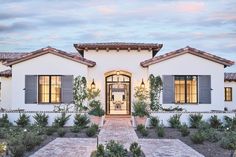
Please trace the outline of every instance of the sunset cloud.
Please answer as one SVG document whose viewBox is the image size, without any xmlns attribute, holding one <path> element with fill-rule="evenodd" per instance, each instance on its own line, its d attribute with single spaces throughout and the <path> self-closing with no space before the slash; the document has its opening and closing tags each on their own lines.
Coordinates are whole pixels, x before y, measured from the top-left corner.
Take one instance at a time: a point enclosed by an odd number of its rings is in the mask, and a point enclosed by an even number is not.
<svg viewBox="0 0 236 157">
<path fill-rule="evenodd" d="M 71 0 L 63 1 L 53 0 L 49 1 L 45 0 L 8 0 L 0 0 L 0 51 L 32 51 L 50 45 L 63 50 L 76 52 L 73 47 L 73 43 L 84 42 L 109 42 L 113 41 L 134 42 L 153 42 L 165 44 L 159 53 L 162 54 L 188 45 L 200 49 L 214 53 L 215 55 L 219 55 L 236 61 L 236 2 L 233 0 L 224 1 L 184 0 L 175 1 L 171 0 L 150 0 L 146 1 L 140 0 L 131 0 L 127 1 L 121 0 L 91 0 L 83 1 Z M 236 68 L 232 70 L 236 71 Z"/>
</svg>

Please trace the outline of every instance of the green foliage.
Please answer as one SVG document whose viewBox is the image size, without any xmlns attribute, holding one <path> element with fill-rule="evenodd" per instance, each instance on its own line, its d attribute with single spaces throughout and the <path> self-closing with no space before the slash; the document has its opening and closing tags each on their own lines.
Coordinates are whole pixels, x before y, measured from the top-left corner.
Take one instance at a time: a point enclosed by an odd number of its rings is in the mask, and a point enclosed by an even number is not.
<svg viewBox="0 0 236 157">
<path fill-rule="evenodd" d="M 177 106 L 173 108 L 172 106 L 167 108 L 161 107 L 161 110 L 166 111 L 184 111 L 185 109 L 181 107 Z"/>
<path fill-rule="evenodd" d="M 85 114 L 81 115 L 83 114 L 76 114 L 74 118 L 74 123 L 77 127 L 78 126 L 82 128 L 86 127 L 89 123 L 90 122 L 89 117 Z"/>
<path fill-rule="evenodd" d="M 75 125 L 70 129 L 71 131 L 71 132 L 75 133 L 79 133 L 80 132 L 82 128 L 80 126 L 76 125 Z"/>
<path fill-rule="evenodd" d="M 32 117 L 35 119 L 35 124 L 40 126 L 44 127 L 48 125 L 48 120 L 49 116 L 44 113 L 35 113 L 37 114 Z"/>
<path fill-rule="evenodd" d="M 236 132 L 228 132 L 228 134 L 227 132 L 220 141 L 220 143 L 221 147 L 225 149 L 236 150 Z"/>
<path fill-rule="evenodd" d="M 207 140 L 210 142 L 218 142 L 222 137 L 220 133 L 216 130 L 212 128 L 211 128 L 207 130 L 205 130 Z"/>
<path fill-rule="evenodd" d="M 203 131 L 198 131 L 191 136 L 191 141 L 195 144 L 202 144 L 206 138 L 206 133 Z"/>
<path fill-rule="evenodd" d="M 180 120 L 181 114 L 176 114 L 172 116 L 171 116 L 169 120 L 168 121 L 171 127 L 174 128 L 179 128 L 181 124 Z"/>
<path fill-rule="evenodd" d="M 63 127 L 69 119 L 71 115 L 66 116 L 66 113 L 64 112 L 62 112 L 60 117 L 55 118 L 53 124 L 53 126 L 58 127 Z"/>
<path fill-rule="evenodd" d="M 147 129 L 145 128 L 141 130 L 140 131 L 140 132 L 144 138 L 145 137 L 148 136 L 149 133 Z"/>
<path fill-rule="evenodd" d="M 143 101 L 137 101 L 133 103 L 133 111 L 135 111 L 131 114 L 134 116 L 141 116 L 139 117 L 149 116 L 149 113 L 147 109 L 147 103 L 146 103 Z"/>
<path fill-rule="evenodd" d="M 156 132 L 159 138 L 160 137 L 164 137 L 165 135 L 165 130 L 163 125 L 160 126 L 159 125 L 156 129 Z"/>
<path fill-rule="evenodd" d="M 149 89 L 150 87 L 149 91 L 150 99 L 151 102 L 150 107 L 152 111 L 157 111 L 161 108 L 160 99 L 160 95 L 163 88 L 162 89 L 163 83 L 160 76 L 156 76 L 156 78 L 152 73 L 149 77 Z"/>
<path fill-rule="evenodd" d="M 203 115 L 199 113 L 197 114 L 191 114 L 189 115 L 190 127 L 194 128 L 198 128 L 202 120 Z"/>
<path fill-rule="evenodd" d="M 140 101 L 145 102 L 148 98 L 148 90 L 147 92 L 146 88 L 143 88 L 139 86 L 137 88 L 136 86 L 134 90 L 135 90 L 134 96 L 136 100 L 136 101 Z"/>
<path fill-rule="evenodd" d="M 89 137 L 93 137 L 97 132 L 97 128 L 94 126 L 92 126 L 86 129 L 86 135 Z"/>
<path fill-rule="evenodd" d="M 56 132 L 57 129 L 54 127 L 48 127 L 46 130 L 46 134 L 49 136 L 53 134 L 55 132 Z"/>
<path fill-rule="evenodd" d="M 18 119 L 16 119 L 18 120 L 14 122 L 18 125 L 16 126 L 24 127 L 28 125 L 29 125 L 30 121 L 29 117 L 31 116 L 27 116 L 27 115 L 23 113 L 24 114 L 20 114 Z"/>
<path fill-rule="evenodd" d="M 98 89 L 87 88 L 87 97 L 88 101 L 94 100 L 99 96 L 101 91 Z"/>
<path fill-rule="evenodd" d="M 148 131 L 143 124 L 139 124 L 138 126 L 137 124 L 137 131 L 139 131 L 142 135 L 143 136 L 148 136 Z"/>
<path fill-rule="evenodd" d="M 141 157 L 142 153 L 141 149 L 141 145 L 140 147 L 137 142 L 135 142 L 131 144 L 129 148 L 130 152 L 132 153 L 132 157 Z"/>
<path fill-rule="evenodd" d="M 7 141 L 9 150 L 12 155 L 11 156 L 19 157 L 24 155 L 24 153 L 26 150 L 29 151 L 35 148 L 35 146 L 39 145 L 40 144 L 42 140 L 41 136 L 34 132 L 27 132 L 27 130 L 25 129 L 17 129 L 12 132 L 8 134 L 8 136 Z"/>
<path fill-rule="evenodd" d="M 86 91 L 87 86 L 87 82 L 85 77 L 78 76 L 74 79 L 73 86 L 73 98 L 75 106 L 76 111 L 81 111 L 85 109 L 85 105 L 84 107 L 83 103 L 87 97 L 87 89 Z"/>
<path fill-rule="evenodd" d="M 89 103 L 90 109 L 90 111 L 88 113 L 89 115 L 98 116 L 100 117 L 104 115 L 105 113 L 106 112 L 102 109 L 101 102 L 98 100 L 93 100 Z"/>
<path fill-rule="evenodd" d="M 65 133 L 66 135 L 66 130 L 63 128 L 59 128 L 57 131 L 58 136 L 60 137 L 64 137 Z"/>
<path fill-rule="evenodd" d="M 129 157 L 143 157 L 144 155 L 142 151 L 140 146 L 135 142 L 130 145 L 130 152 L 128 153 L 127 149 L 125 149 L 123 145 L 116 142 L 112 140 L 107 143 L 106 147 L 104 147 L 101 143 L 98 147 L 97 150 L 92 152 L 90 156 L 91 157 Z"/>
<path fill-rule="evenodd" d="M 101 144 L 99 145 L 98 146 L 97 150 L 92 152 L 91 157 L 105 157 L 105 152 L 106 154 L 104 146 Z"/>
<path fill-rule="evenodd" d="M 139 132 L 143 129 L 145 129 L 145 126 L 143 124 L 139 124 L 138 126 L 137 124 L 137 131 L 139 131 Z"/>
<path fill-rule="evenodd" d="M 236 116 L 232 117 L 234 118 L 227 117 L 229 116 L 224 116 L 224 123 L 225 123 L 224 127 L 229 129 L 226 130 L 231 130 L 232 131 L 236 130 Z"/>
<path fill-rule="evenodd" d="M 8 131 L 6 128 L 0 128 L 0 139 L 5 139 Z"/>
<path fill-rule="evenodd" d="M 13 157 L 23 157 L 24 154 L 26 150 L 24 145 L 23 144 L 19 144 L 17 145 L 9 146 L 9 150 L 11 153 Z"/>
<path fill-rule="evenodd" d="M 218 118 L 215 114 L 214 116 L 211 116 L 209 120 L 211 127 L 216 128 L 220 128 L 222 124 L 221 120 L 219 119 Z"/>
<path fill-rule="evenodd" d="M 181 125 L 179 130 L 180 130 L 182 136 L 184 137 L 189 135 L 190 133 L 189 129 L 188 128 L 187 124 L 182 124 L 184 125 Z"/>
<path fill-rule="evenodd" d="M 0 127 L 8 127 L 12 125 L 8 119 L 8 115 L 6 114 L 2 114 L 2 117 L 0 119 Z"/>
<path fill-rule="evenodd" d="M 106 148 L 107 156 L 112 157 L 127 157 L 128 153 L 128 152 L 124 147 L 123 145 L 119 144 L 119 143 L 112 140 L 108 142 L 106 146 Z"/>
<path fill-rule="evenodd" d="M 199 124 L 198 128 L 200 131 L 204 131 L 210 129 L 211 127 L 209 123 L 204 121 L 201 121 Z"/>
<path fill-rule="evenodd" d="M 40 135 L 39 137 L 36 133 L 32 132 L 26 132 L 28 133 L 24 133 L 23 136 L 23 140 L 22 142 L 26 149 L 28 151 L 32 150 L 35 146 L 39 145 L 41 142 L 42 140 Z"/>
<path fill-rule="evenodd" d="M 159 122 L 160 122 L 158 118 L 159 117 L 150 117 L 150 123 L 152 127 L 156 127 L 159 126 Z"/>
</svg>

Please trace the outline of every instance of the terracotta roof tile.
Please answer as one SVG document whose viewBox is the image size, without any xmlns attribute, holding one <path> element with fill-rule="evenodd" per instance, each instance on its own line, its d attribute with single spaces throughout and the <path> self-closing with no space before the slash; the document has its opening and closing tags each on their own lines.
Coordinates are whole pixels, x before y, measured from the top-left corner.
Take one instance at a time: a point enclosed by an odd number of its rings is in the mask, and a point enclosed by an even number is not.
<svg viewBox="0 0 236 157">
<path fill-rule="evenodd" d="M 4 61 L 14 59 L 19 58 L 29 53 L 23 52 L 0 52 L 0 61 Z"/>
<path fill-rule="evenodd" d="M 60 50 L 50 47 L 46 47 L 41 49 L 40 49 L 24 55 L 18 58 L 12 59 L 7 61 L 5 64 L 6 65 L 10 66 L 24 61 L 30 59 L 40 56 L 47 53 L 51 53 L 68 59 L 84 64 L 89 66 L 92 67 L 96 65 L 96 63 L 92 61 L 86 59 L 82 57 L 78 54 L 72 53 L 68 53 L 64 51 Z"/>
<path fill-rule="evenodd" d="M 150 65 L 172 58 L 183 54 L 188 53 L 204 58 L 220 64 L 223 64 L 225 66 L 230 66 L 234 64 L 234 62 L 220 57 L 203 51 L 187 46 L 188 47 L 183 48 L 167 53 L 166 54 L 155 57 L 152 58 L 144 61 L 139 64 L 144 67 L 148 67 Z"/>
<path fill-rule="evenodd" d="M 225 73 L 224 76 L 224 80 L 227 81 L 231 81 L 229 82 L 233 81 L 236 81 L 236 73 Z"/>
<path fill-rule="evenodd" d="M 1 71 L 0 73 L 0 77 L 11 77 L 12 75 L 12 70 L 4 70 L 6 71 Z"/>
<path fill-rule="evenodd" d="M 82 43 L 74 44 L 74 46 L 77 50 L 94 49 L 110 49 L 114 50 L 119 49 L 123 50 L 126 49 L 133 49 L 150 50 L 155 50 L 159 51 L 161 49 L 162 45 L 163 44 L 151 43 L 134 43 L 116 42 L 109 42 L 107 43 Z"/>
</svg>

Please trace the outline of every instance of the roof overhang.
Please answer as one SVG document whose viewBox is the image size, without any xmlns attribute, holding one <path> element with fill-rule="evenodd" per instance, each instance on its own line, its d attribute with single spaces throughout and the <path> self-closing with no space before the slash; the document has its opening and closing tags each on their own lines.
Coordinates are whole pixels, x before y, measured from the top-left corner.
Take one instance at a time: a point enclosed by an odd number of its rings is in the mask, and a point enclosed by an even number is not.
<svg viewBox="0 0 236 157">
<path fill-rule="evenodd" d="M 147 50 L 152 51 L 156 54 L 162 47 L 163 46 L 162 44 L 152 43 L 133 43 L 115 42 L 111 42 L 107 43 L 82 43 L 74 44 L 74 46 L 79 53 L 82 53 L 83 51 L 92 50 L 97 50 L 95 51 L 104 50 L 108 51 L 111 50 L 118 50 L 116 51 L 123 50 L 128 50 L 126 51 L 135 50 L 139 51 L 143 50 Z"/>
<path fill-rule="evenodd" d="M 46 47 L 27 54 L 28 55 L 25 55 L 20 58 L 8 61 L 5 63 L 4 64 L 8 66 L 12 66 L 12 65 L 20 63 L 25 61 L 28 60 L 44 55 L 49 53 L 58 56 L 74 61 L 88 66 L 91 67 L 95 66 L 96 64 L 95 62 L 91 61 L 79 56 L 75 56 L 64 51 L 59 50 L 51 47 Z"/>
<path fill-rule="evenodd" d="M 234 64 L 234 61 L 231 61 L 209 53 L 187 46 L 187 47 L 179 49 L 178 50 L 167 53 L 166 54 L 155 57 L 152 58 L 144 61 L 140 63 L 141 66 L 146 67 L 150 66 L 150 65 L 154 64 L 170 59 L 187 53 L 203 58 L 220 64 L 224 65 L 224 67 L 230 66 Z"/>
</svg>

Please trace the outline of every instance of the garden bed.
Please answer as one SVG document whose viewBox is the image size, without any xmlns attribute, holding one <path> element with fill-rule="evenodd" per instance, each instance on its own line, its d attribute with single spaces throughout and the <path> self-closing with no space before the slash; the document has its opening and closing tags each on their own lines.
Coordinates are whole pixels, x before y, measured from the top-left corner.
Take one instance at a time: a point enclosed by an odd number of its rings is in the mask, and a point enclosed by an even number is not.
<svg viewBox="0 0 236 157">
<path fill-rule="evenodd" d="M 197 132 L 197 129 L 194 129 L 190 128 L 190 135 L 183 137 L 178 129 L 172 128 L 164 128 L 165 132 L 165 133 L 164 137 L 158 137 L 156 132 L 155 129 L 151 128 L 149 129 L 148 130 L 148 135 L 145 137 L 141 135 L 139 131 L 136 131 L 137 134 L 139 138 L 143 138 L 158 139 L 178 139 L 180 140 L 194 149 L 200 153 L 207 157 L 230 157 L 231 151 L 231 150 L 224 149 L 221 147 L 219 142 L 213 143 L 212 143 L 208 141 L 204 141 L 204 143 L 202 144 L 195 144 L 191 141 L 190 137 L 193 133 Z"/>
<path fill-rule="evenodd" d="M 72 132 L 71 129 L 73 127 L 63 127 L 63 128 L 65 131 L 66 132 L 64 136 L 62 137 L 58 135 L 57 131 L 53 133 L 51 134 L 53 135 L 46 135 L 46 133 L 44 133 L 41 135 L 40 135 L 42 138 L 42 140 L 39 145 L 36 145 L 33 149 L 29 151 L 25 151 L 24 155 L 22 156 L 27 157 L 33 154 L 41 148 L 43 147 L 52 141 L 57 138 L 96 138 L 96 134 L 97 135 L 99 130 L 97 131 L 95 135 L 89 137 L 86 133 L 87 128 L 84 128 L 82 129 L 77 133 Z M 0 142 L 3 142 L 9 140 L 6 138 L 2 139 L 0 139 Z M 13 129 L 11 130 L 18 129 L 17 127 L 16 127 L 11 127 L 7 129 Z M 33 132 L 29 129 L 27 129 L 27 132 Z M 4 129 L 2 128 L 0 128 L 0 129 Z M 50 127 L 45 127 L 48 128 Z"/>
</svg>

